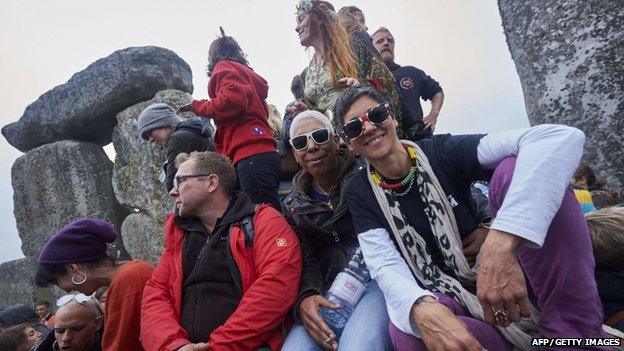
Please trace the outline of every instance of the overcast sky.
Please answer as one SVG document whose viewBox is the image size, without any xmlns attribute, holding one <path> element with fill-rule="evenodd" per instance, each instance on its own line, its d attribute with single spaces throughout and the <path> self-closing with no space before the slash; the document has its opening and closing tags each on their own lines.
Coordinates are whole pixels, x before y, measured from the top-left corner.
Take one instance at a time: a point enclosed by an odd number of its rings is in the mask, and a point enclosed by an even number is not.
<svg viewBox="0 0 624 351">
<path fill-rule="evenodd" d="M 56 1 L 0 0 L 0 95 L 1 99 L 0 126 L 18 120 L 27 105 L 52 88 L 65 82 L 75 73 L 87 67 L 90 63 L 119 49 L 134 46 L 156 45 L 173 50 L 192 67 L 195 98 L 206 98 L 206 55 L 209 44 L 217 35 L 219 26 L 223 26 L 227 34 L 236 37 L 246 52 L 251 66 L 270 83 L 269 101 L 282 111 L 291 98 L 289 87 L 292 76 L 300 72 L 309 62 L 312 53 L 300 46 L 295 31 L 295 1 L 189 1 L 179 2 L 155 0 L 111 1 L 86 1 L 68 0 Z M 470 133 L 502 130 L 528 126 L 521 88 L 503 33 L 497 5 L 495 0 L 377 1 L 332 1 L 336 8 L 347 5 L 356 5 L 364 11 L 370 33 L 380 26 L 389 27 L 396 40 L 396 61 L 400 64 L 418 66 L 441 83 L 446 96 L 436 131 L 440 133 Z M 22 154 L 0 137 L 0 262 L 23 257 L 14 219 L 10 170 L 14 160 Z M 427 114 L 430 106 L 426 103 L 422 105 Z"/>
</svg>

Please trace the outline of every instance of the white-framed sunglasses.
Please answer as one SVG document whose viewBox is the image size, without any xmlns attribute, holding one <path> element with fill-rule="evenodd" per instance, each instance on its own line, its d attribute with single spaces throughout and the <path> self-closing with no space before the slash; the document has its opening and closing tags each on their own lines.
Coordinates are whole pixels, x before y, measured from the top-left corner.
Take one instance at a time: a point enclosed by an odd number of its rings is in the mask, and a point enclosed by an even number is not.
<svg viewBox="0 0 624 351">
<path fill-rule="evenodd" d="M 330 128 L 320 128 L 310 132 L 299 135 L 290 139 L 290 143 L 295 150 L 301 151 L 307 149 L 308 145 L 308 140 L 311 138 L 317 145 L 321 145 L 326 144 L 329 140 L 333 132 Z"/>
<path fill-rule="evenodd" d="M 61 297 L 57 300 L 56 305 L 58 307 L 60 307 L 66 304 L 72 300 L 76 300 L 79 304 L 84 304 L 89 301 L 92 297 L 80 293 L 78 294 L 71 294 L 65 295 Z"/>
<path fill-rule="evenodd" d="M 56 307 L 60 307 L 68 303 L 73 300 L 82 305 L 86 304 L 91 300 L 95 305 L 99 312 L 101 316 L 103 313 L 97 300 L 91 296 L 86 295 L 81 293 L 78 294 L 68 294 L 61 297 L 56 301 Z"/>
</svg>

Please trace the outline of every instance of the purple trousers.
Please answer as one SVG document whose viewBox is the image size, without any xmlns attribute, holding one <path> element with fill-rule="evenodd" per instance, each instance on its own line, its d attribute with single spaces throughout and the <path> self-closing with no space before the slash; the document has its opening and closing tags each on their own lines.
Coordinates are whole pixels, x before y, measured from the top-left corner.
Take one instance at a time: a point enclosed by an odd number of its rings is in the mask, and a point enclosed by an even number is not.
<svg viewBox="0 0 624 351">
<path fill-rule="evenodd" d="M 553 219 L 542 247 L 538 249 L 522 245 L 518 251 L 518 258 L 527 278 L 529 296 L 534 304 L 541 312 L 539 323 L 539 332 L 542 337 L 584 338 L 608 336 L 601 329 L 603 318 L 601 305 L 594 276 L 594 260 L 588 228 L 580 208 L 572 191 L 567 189 L 560 208 Z M 479 342 L 488 350 L 507 350 L 511 347 L 495 328 L 471 317 L 467 310 L 459 303 L 443 295 L 438 295 L 439 301 L 449 307 L 466 325 Z M 495 216 L 502 203 L 511 182 L 515 165 L 515 156 L 502 161 L 495 170 L 489 186 L 489 199 L 493 216 Z M 423 342 L 419 339 L 403 333 L 393 325 L 390 325 L 390 333 L 395 350 L 426 350 Z M 540 196 L 528 192 L 525 196 Z M 549 348 L 549 350 L 559 350 L 559 348 Z M 568 347 L 564 350 L 574 350 Z"/>
</svg>

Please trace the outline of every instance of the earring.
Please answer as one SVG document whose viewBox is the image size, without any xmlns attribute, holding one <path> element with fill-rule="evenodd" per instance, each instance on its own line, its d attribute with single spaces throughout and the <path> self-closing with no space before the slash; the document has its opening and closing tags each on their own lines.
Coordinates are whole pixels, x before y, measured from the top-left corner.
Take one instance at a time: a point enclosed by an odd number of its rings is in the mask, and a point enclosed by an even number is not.
<svg viewBox="0 0 624 351">
<path fill-rule="evenodd" d="M 86 274 L 78 272 L 73 275 L 71 279 L 73 284 L 77 285 L 80 285 L 86 282 L 87 278 Z M 77 281 L 77 276 L 82 274 L 83 278 L 81 281 Z"/>
</svg>

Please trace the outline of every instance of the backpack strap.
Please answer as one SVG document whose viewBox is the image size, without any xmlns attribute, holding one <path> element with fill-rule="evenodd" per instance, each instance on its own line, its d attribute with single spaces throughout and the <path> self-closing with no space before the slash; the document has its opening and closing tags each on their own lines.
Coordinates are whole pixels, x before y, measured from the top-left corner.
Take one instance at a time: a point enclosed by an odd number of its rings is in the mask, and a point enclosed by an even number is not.
<svg viewBox="0 0 624 351">
<path fill-rule="evenodd" d="M 258 209 L 260 205 L 258 204 L 254 204 L 253 213 L 246 216 L 239 221 L 239 224 L 244 234 L 245 238 L 246 247 L 251 249 L 253 242 L 255 233 L 254 231 L 254 227 L 253 223 Z"/>
</svg>

